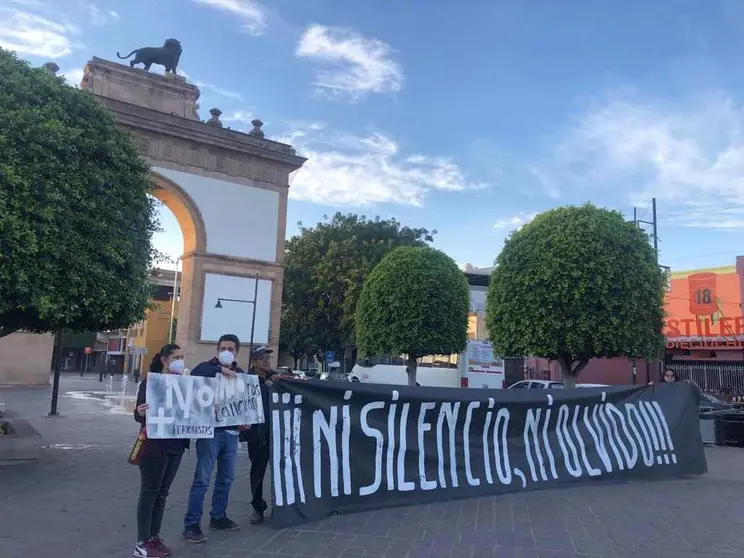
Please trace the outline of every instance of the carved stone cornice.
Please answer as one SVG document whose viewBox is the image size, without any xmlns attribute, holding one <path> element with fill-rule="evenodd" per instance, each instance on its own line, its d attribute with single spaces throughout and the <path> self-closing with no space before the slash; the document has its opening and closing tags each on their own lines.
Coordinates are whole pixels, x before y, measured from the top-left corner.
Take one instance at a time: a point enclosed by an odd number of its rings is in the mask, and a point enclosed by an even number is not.
<svg viewBox="0 0 744 558">
<path fill-rule="evenodd" d="M 216 127 L 200 122 L 191 121 L 99 96 L 99 101 L 111 111 L 121 127 L 136 134 L 138 147 L 141 154 L 154 162 L 162 160 L 186 168 L 190 167 L 263 182 L 269 182 L 286 186 L 286 180 L 280 181 L 277 173 L 287 174 L 301 167 L 307 159 L 289 152 L 294 151 L 289 145 L 264 139 L 258 139 L 243 133 Z"/>
<path fill-rule="evenodd" d="M 88 63 L 83 88 L 95 95 L 98 101 L 112 113 L 120 126 L 136 135 L 139 152 L 152 163 L 165 162 L 166 166 L 190 172 L 205 171 L 288 187 L 288 174 L 300 168 L 307 160 L 297 155 L 292 146 L 261 137 L 211 125 L 198 120 L 195 109 L 199 94 L 198 88 L 185 82 L 181 76 L 164 76 L 130 68 L 121 64 L 95 58 Z"/>
</svg>

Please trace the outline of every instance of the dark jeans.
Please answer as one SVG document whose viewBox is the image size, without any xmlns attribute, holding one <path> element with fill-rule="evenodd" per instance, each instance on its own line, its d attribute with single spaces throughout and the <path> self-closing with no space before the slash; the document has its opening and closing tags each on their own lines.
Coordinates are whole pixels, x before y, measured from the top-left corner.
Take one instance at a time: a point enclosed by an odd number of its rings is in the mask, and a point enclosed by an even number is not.
<svg viewBox="0 0 744 558">
<path fill-rule="evenodd" d="M 160 534 L 161 527 L 166 501 L 170 487 L 178 471 L 183 454 L 166 455 L 159 456 L 144 456 L 140 458 L 139 465 L 141 476 L 141 489 L 138 503 L 137 514 L 138 540 L 143 541 Z"/>
<path fill-rule="evenodd" d="M 252 506 L 258 512 L 263 513 L 267 508 L 267 504 L 263 498 L 263 483 L 267 467 L 270 457 L 270 447 L 268 443 L 260 445 L 254 442 L 248 442 L 248 449 L 249 457 L 251 461 L 250 478 L 252 497 Z"/>
</svg>

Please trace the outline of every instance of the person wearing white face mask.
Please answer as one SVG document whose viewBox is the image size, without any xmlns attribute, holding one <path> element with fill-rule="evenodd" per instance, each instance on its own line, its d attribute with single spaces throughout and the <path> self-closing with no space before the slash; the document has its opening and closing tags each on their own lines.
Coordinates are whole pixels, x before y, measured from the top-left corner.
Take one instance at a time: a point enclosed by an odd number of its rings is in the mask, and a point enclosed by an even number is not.
<svg viewBox="0 0 744 558">
<path fill-rule="evenodd" d="M 137 510 L 138 541 L 133 556 L 140 558 L 158 558 L 170 556 L 171 552 L 160 536 L 160 531 L 169 489 L 178 471 L 185 450 L 189 445 L 189 440 L 177 439 L 147 439 L 145 427 L 148 406 L 146 402 L 146 378 L 139 384 L 134 417 L 141 425 L 145 438 L 138 464 L 141 476 L 141 487 Z M 153 359 L 150 369 L 151 373 L 184 374 L 183 353 L 178 345 L 168 344 L 163 347 Z"/>
<path fill-rule="evenodd" d="M 246 430 L 247 426 L 238 427 L 215 427 L 213 439 L 201 439 L 196 442 L 197 462 L 188 501 L 188 509 L 184 519 L 184 538 L 191 543 L 202 543 L 207 540 L 201 528 L 204 499 L 211 482 L 212 473 L 216 465 L 216 473 L 209 524 L 210 528 L 223 531 L 234 531 L 240 528 L 235 522 L 228 518 L 226 514 L 231 486 L 234 479 L 237 456 L 239 431 Z M 236 359 L 240 346 L 239 339 L 233 334 L 226 334 L 220 337 L 217 347 L 217 356 L 196 366 L 191 372 L 191 376 L 215 377 L 219 374 L 234 378 L 237 373 L 245 373 L 237 366 Z"/>
</svg>

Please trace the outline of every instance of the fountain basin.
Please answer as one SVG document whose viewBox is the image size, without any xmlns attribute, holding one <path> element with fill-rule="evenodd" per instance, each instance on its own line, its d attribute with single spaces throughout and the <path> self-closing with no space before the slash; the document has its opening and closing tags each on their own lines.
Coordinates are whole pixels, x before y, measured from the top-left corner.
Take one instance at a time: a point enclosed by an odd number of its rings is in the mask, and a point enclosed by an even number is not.
<svg viewBox="0 0 744 558">
<path fill-rule="evenodd" d="M 0 466 L 21 464 L 35 462 L 38 458 L 40 453 L 42 440 L 40 434 L 26 421 L 11 412 L 6 412 L 0 424 Z"/>
</svg>

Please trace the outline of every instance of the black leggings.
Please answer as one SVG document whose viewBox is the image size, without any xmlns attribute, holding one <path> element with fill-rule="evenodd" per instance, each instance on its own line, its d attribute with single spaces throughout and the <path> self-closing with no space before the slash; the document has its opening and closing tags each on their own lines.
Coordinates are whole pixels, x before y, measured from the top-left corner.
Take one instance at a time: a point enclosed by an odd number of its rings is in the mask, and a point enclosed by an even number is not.
<svg viewBox="0 0 744 558">
<path fill-rule="evenodd" d="M 141 542 L 155 536 L 159 536 L 166 502 L 170 487 L 177 473 L 183 454 L 166 455 L 157 456 L 144 456 L 140 458 L 139 465 L 141 476 L 141 488 L 137 511 L 138 540 Z"/>
</svg>

